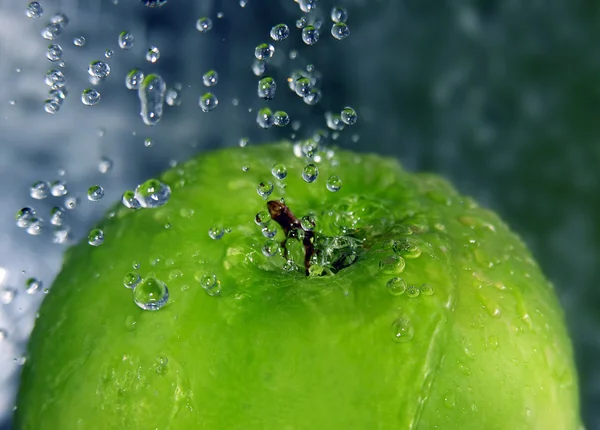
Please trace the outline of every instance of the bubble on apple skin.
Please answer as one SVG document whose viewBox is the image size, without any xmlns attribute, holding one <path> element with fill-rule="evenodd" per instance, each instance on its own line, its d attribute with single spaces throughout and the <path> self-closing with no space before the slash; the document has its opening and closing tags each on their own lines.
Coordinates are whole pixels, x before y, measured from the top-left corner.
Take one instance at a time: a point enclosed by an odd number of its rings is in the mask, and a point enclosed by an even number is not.
<svg viewBox="0 0 600 430">
<path fill-rule="evenodd" d="M 33 278 L 28 278 L 25 283 L 26 293 L 32 295 L 43 288 L 43 284 L 42 281 L 41 281 L 36 278 L 32 277 Z"/>
<path fill-rule="evenodd" d="M 88 237 L 88 241 L 89 245 L 94 246 L 99 246 L 103 244 L 104 242 L 104 234 L 102 230 L 100 229 L 93 229 L 89 232 Z"/>
<path fill-rule="evenodd" d="M 15 216 L 17 226 L 21 228 L 26 228 L 30 226 L 36 219 L 36 214 L 35 210 L 29 207 L 25 207 L 20 209 Z"/>
<path fill-rule="evenodd" d="M 162 117 L 166 88 L 166 84 L 162 77 L 156 74 L 150 74 L 143 79 L 138 91 L 138 95 L 141 105 L 141 109 L 140 114 L 145 124 L 151 126 L 156 125 Z"/>
<path fill-rule="evenodd" d="M 33 19 L 37 19 L 43 16 L 43 9 L 39 2 L 32 2 L 28 4 L 28 5 L 25 12 L 27 17 Z"/>
<path fill-rule="evenodd" d="M 206 17 L 202 17 L 197 20 L 196 24 L 196 28 L 199 32 L 204 33 L 205 33 L 211 30 L 213 26 L 213 23 L 211 19 Z"/>
<path fill-rule="evenodd" d="M 146 53 L 145 57 L 148 62 L 152 63 L 156 63 L 160 58 L 160 52 L 159 48 L 155 46 L 151 46 Z"/>
<path fill-rule="evenodd" d="M 219 295 L 222 289 L 221 284 L 217 277 L 214 273 L 202 272 L 197 272 L 194 276 L 196 280 L 200 285 L 209 295 L 214 296 Z"/>
<path fill-rule="evenodd" d="M 224 236 L 225 232 L 225 231 L 222 225 L 214 225 L 209 228 L 208 233 L 209 237 L 214 240 L 219 240 Z"/>
<path fill-rule="evenodd" d="M 302 30 L 302 39 L 304 43 L 310 46 L 311 46 L 317 43 L 319 39 L 319 33 L 315 26 L 311 25 L 306 25 Z"/>
<path fill-rule="evenodd" d="M 7 305 L 9 305 L 13 300 L 17 293 L 16 289 L 9 287 L 3 287 L 0 291 L 0 304 Z"/>
<path fill-rule="evenodd" d="M 126 76 L 125 80 L 125 84 L 128 90 L 138 90 L 140 87 L 144 79 L 144 72 L 139 69 L 135 68 L 130 70 Z"/>
<path fill-rule="evenodd" d="M 96 90 L 92 88 L 88 88 L 83 91 L 81 95 L 81 100 L 84 105 L 89 106 L 93 106 L 99 103 L 101 99 L 101 94 Z"/>
<path fill-rule="evenodd" d="M 273 126 L 275 121 L 273 113 L 270 109 L 265 107 L 261 109 L 257 112 L 257 116 L 256 121 L 259 126 L 260 127 L 265 129 L 269 128 Z"/>
<path fill-rule="evenodd" d="M 131 289 L 135 288 L 141 281 L 142 279 L 140 275 L 136 272 L 129 272 L 124 276 L 123 283 L 126 288 Z"/>
<path fill-rule="evenodd" d="M 134 303 L 143 310 L 156 311 L 162 308 L 167 304 L 169 297 L 169 291 L 167 285 L 161 280 L 153 276 L 147 276 L 133 288 L 133 295 Z"/>
<path fill-rule="evenodd" d="M 213 110 L 218 106 L 219 102 L 218 98 L 212 93 L 208 92 L 206 93 L 200 97 L 199 101 L 199 105 L 202 111 L 206 113 L 211 111 Z"/>
<path fill-rule="evenodd" d="M 255 56 L 257 60 L 260 60 L 265 61 L 270 59 L 273 57 L 275 50 L 274 46 L 268 43 L 262 43 L 255 48 Z"/>
<path fill-rule="evenodd" d="M 302 175 L 303 180 L 308 183 L 312 183 L 317 179 L 319 172 L 318 167 L 314 164 L 310 163 L 303 168 Z"/>
<path fill-rule="evenodd" d="M 345 22 L 341 22 L 337 23 L 334 23 L 331 28 L 331 33 L 333 37 L 337 40 L 342 40 L 347 38 L 350 34 L 350 30 L 348 26 Z"/>
<path fill-rule="evenodd" d="M 150 179 L 145 182 L 137 186 L 135 192 L 135 198 L 143 208 L 154 208 L 162 206 L 167 203 L 171 195 L 171 190 L 169 186 L 156 179 Z"/>
<path fill-rule="evenodd" d="M 405 293 L 407 288 L 407 284 L 405 280 L 399 277 L 395 277 L 388 280 L 386 284 L 386 287 L 389 293 L 394 296 L 399 296 Z"/>
<path fill-rule="evenodd" d="M 257 191 L 258 195 L 262 197 L 263 199 L 267 199 L 272 193 L 274 189 L 274 186 L 272 182 L 268 181 L 263 181 L 265 182 L 260 182 L 257 187 Z"/>
<path fill-rule="evenodd" d="M 334 23 L 338 23 L 345 22 L 348 20 L 348 13 L 346 9 L 342 7 L 337 7 L 337 6 L 332 8 L 330 15 L 331 19 Z"/>
<path fill-rule="evenodd" d="M 274 79 L 270 77 L 265 77 L 260 79 L 258 83 L 258 87 L 257 92 L 258 97 L 262 99 L 269 100 L 273 99 L 275 97 L 277 85 Z"/>
<path fill-rule="evenodd" d="M 123 31 L 119 34 L 118 39 L 118 46 L 123 50 L 128 50 L 132 48 L 133 48 L 135 41 L 133 34 L 127 31 Z"/>
<path fill-rule="evenodd" d="M 410 341 L 414 336 L 414 328 L 412 324 L 409 319 L 405 318 L 399 318 L 393 322 L 391 326 L 392 335 L 395 342 L 402 343 Z"/>
<path fill-rule="evenodd" d="M 417 286 L 413 285 L 409 285 L 406 289 L 406 296 L 410 298 L 418 298 L 421 292 L 419 288 Z"/>
<path fill-rule="evenodd" d="M 395 274 L 403 272 L 406 264 L 404 259 L 397 255 L 393 254 L 385 257 L 379 262 L 379 266 L 380 270 L 383 274 Z"/>
<path fill-rule="evenodd" d="M 97 60 L 90 63 L 88 67 L 88 74 L 93 77 L 100 79 L 105 78 L 109 76 L 111 71 L 110 67 L 107 63 Z"/>
<path fill-rule="evenodd" d="M 52 44 L 48 46 L 46 53 L 46 57 L 47 57 L 49 61 L 54 62 L 60 61 L 62 57 L 63 51 L 61 46 L 57 44 Z"/>
<path fill-rule="evenodd" d="M 277 179 L 282 180 L 286 178 L 287 176 L 287 170 L 286 166 L 280 163 L 276 163 L 272 168 L 271 171 L 272 175 Z"/>
<path fill-rule="evenodd" d="M 333 175 L 334 176 L 331 176 L 327 179 L 326 184 L 327 189 L 331 192 L 335 192 L 339 191 L 342 187 L 342 183 L 341 179 L 337 176 Z"/>
<path fill-rule="evenodd" d="M 290 32 L 289 27 L 285 24 L 283 22 L 272 27 L 270 31 L 270 37 L 275 41 L 280 42 L 288 38 L 290 34 Z"/>
</svg>

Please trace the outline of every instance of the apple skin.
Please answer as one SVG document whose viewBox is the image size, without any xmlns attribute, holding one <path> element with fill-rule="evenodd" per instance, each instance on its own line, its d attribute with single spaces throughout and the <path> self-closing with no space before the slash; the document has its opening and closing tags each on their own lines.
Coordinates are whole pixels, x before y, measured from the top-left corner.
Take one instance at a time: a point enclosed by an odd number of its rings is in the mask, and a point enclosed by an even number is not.
<svg viewBox="0 0 600 430">
<path fill-rule="evenodd" d="M 162 180 L 173 188 L 170 201 L 161 208 L 130 210 L 118 204 L 114 214 L 100 223 L 106 242 L 97 248 L 82 242 L 67 252 L 63 268 L 42 306 L 30 342 L 15 414 L 16 429 L 536 429 L 580 429 L 578 390 L 571 345 L 555 294 L 521 240 L 493 213 L 457 193 L 447 182 L 434 175 L 407 173 L 394 159 L 336 150 L 333 159 L 319 162 L 320 176 L 312 185 L 302 181 L 301 172 L 307 160 L 293 156 L 291 143 L 210 151 L 164 174 Z M 376 238 L 356 263 L 332 276 L 312 277 L 282 271 L 283 257 L 266 257 L 260 252 L 265 241 L 253 217 L 267 205 L 255 190 L 258 183 L 267 179 L 276 185 L 271 198 L 285 197 L 286 203 L 298 217 L 314 210 L 324 228 L 335 229 L 327 212 L 353 211 L 357 228 Z M 143 278 L 151 273 L 169 285 L 169 303 L 158 311 L 145 311 L 135 306 L 130 289 L 123 287 L 123 278 L 137 261 Z M 408 238 L 423 251 L 417 258 L 406 258 L 403 272 L 396 274 L 383 273 L 379 263 L 394 254 L 388 241 Z M 425 283 L 434 288 L 432 295 L 391 295 L 385 284 L 395 275 L 418 287 Z M 196 279 L 204 273 L 216 274 L 222 290 L 218 296 L 209 296 Z M 233 230 L 218 241 L 209 238 L 207 229 L 218 223 Z M 276 161 L 286 165 L 289 177 L 279 182 L 269 172 Z M 343 187 L 336 193 L 327 191 L 325 181 L 332 173 L 343 179 Z M 405 324 L 405 342 L 394 340 L 398 323 Z"/>
</svg>

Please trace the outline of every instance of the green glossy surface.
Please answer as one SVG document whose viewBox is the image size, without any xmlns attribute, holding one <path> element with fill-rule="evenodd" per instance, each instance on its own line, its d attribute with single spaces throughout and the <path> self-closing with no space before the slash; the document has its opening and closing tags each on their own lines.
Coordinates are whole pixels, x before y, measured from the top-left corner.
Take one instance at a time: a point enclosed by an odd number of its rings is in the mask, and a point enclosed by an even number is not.
<svg viewBox="0 0 600 430">
<path fill-rule="evenodd" d="M 322 161 L 317 181 L 309 185 L 300 178 L 305 161 L 292 155 L 291 144 L 228 149 L 207 153 L 165 174 L 162 179 L 173 188 L 171 200 L 161 208 L 132 211 L 120 206 L 115 216 L 101 223 L 106 242 L 97 248 L 84 243 L 69 250 L 63 269 L 42 306 L 31 341 L 16 412 L 17 429 L 108 428 L 157 429 L 448 429 L 577 429 L 579 425 L 577 385 L 570 343 L 554 292 L 525 247 L 498 217 L 462 196 L 438 176 L 406 173 L 395 160 L 337 150 L 332 162 Z M 261 251 L 265 241 L 253 216 L 267 207 L 255 188 L 265 179 L 275 183 L 273 198 L 283 197 L 298 217 L 314 211 L 318 227 L 332 234 L 341 222 L 350 223 L 367 238 L 368 248 L 355 264 L 333 276 L 311 277 L 281 271 L 282 257 L 266 258 Z M 138 261 L 142 278 L 152 274 L 166 283 L 170 293 L 169 303 L 157 312 L 138 309 L 122 280 Z M 217 296 L 208 295 L 197 280 L 208 274 L 216 275 L 222 292 Z M 402 295 L 391 294 L 386 285 L 392 277 L 401 277 L 409 286 Z M 286 165 L 289 176 L 281 182 L 271 177 L 270 168 L 277 162 Z M 336 193 L 328 192 L 324 183 L 331 174 L 341 177 L 344 186 Z M 211 240 L 207 230 L 218 223 L 231 230 L 221 240 Z M 388 247 L 391 239 L 405 246 Z M 402 254 L 403 264 L 391 265 Z"/>
</svg>

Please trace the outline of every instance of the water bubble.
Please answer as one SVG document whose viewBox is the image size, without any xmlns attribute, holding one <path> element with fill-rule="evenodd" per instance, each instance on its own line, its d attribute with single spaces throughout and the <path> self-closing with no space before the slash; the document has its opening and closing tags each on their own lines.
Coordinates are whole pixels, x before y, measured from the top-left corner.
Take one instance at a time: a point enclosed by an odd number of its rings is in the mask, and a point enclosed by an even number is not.
<svg viewBox="0 0 600 430">
<path fill-rule="evenodd" d="M 340 131 L 344 129 L 345 125 L 340 115 L 329 112 L 328 111 L 325 115 L 326 121 L 328 128 L 329 128 L 336 131 Z"/>
<path fill-rule="evenodd" d="M 280 243 L 276 240 L 270 239 L 269 241 L 268 239 L 262 249 L 263 254 L 267 257 L 272 257 L 279 253 L 281 248 L 281 247 Z"/>
<path fill-rule="evenodd" d="M 409 285 L 406 290 L 406 295 L 410 298 L 417 298 L 420 294 L 420 289 L 414 285 Z"/>
<path fill-rule="evenodd" d="M 320 89 L 316 88 L 311 88 L 308 94 L 304 95 L 303 97 L 303 101 L 308 105 L 315 105 L 320 101 L 322 97 L 322 93 Z"/>
<path fill-rule="evenodd" d="M 276 111 L 274 114 L 274 125 L 281 127 L 288 125 L 290 121 L 290 118 L 288 114 L 284 111 Z"/>
<path fill-rule="evenodd" d="M 303 230 L 308 231 L 312 231 L 315 229 L 316 225 L 316 220 L 314 216 L 310 215 L 307 215 L 301 218 L 301 226 Z"/>
<path fill-rule="evenodd" d="M 81 100 L 84 105 L 89 106 L 93 106 L 99 103 L 101 98 L 101 97 L 100 93 L 96 90 L 91 88 L 87 88 L 82 92 L 81 96 Z"/>
<path fill-rule="evenodd" d="M 319 39 L 319 33 L 317 29 L 312 25 L 308 25 L 302 29 L 302 39 L 304 43 L 311 46 L 317 43 Z"/>
<path fill-rule="evenodd" d="M 138 96 L 141 103 L 141 109 L 140 114 L 145 124 L 152 126 L 156 125 L 160 120 L 162 116 L 166 87 L 165 81 L 159 75 L 153 74 L 149 74 L 142 82 L 138 91 Z"/>
<path fill-rule="evenodd" d="M 151 138 L 147 138 L 145 139 L 144 140 L 144 146 L 148 148 L 148 147 L 152 147 L 154 142 L 153 141 Z"/>
<path fill-rule="evenodd" d="M 265 77 L 260 79 L 258 83 L 258 87 L 257 92 L 259 98 L 265 99 L 269 100 L 275 98 L 276 88 L 276 83 L 274 79 L 270 77 Z"/>
<path fill-rule="evenodd" d="M 13 300 L 16 294 L 16 290 L 12 288 L 8 287 L 3 287 L 5 288 L 0 289 L 0 303 L 4 305 L 6 305 L 10 304 Z"/>
<path fill-rule="evenodd" d="M 94 78 L 103 79 L 107 77 L 110 73 L 110 67 L 107 63 L 97 60 L 90 63 L 88 67 L 88 74 Z"/>
<path fill-rule="evenodd" d="M 101 200 L 104 196 L 104 190 L 101 186 L 97 185 L 92 185 L 88 190 L 87 196 L 89 201 L 97 201 Z"/>
<path fill-rule="evenodd" d="M 356 111 L 351 107 L 345 107 L 341 112 L 340 116 L 343 122 L 347 125 L 354 125 L 357 121 L 358 117 Z"/>
<path fill-rule="evenodd" d="M 62 28 L 57 24 L 48 24 L 40 33 L 43 38 L 47 40 L 53 40 L 57 39 L 60 35 L 62 31 Z"/>
<path fill-rule="evenodd" d="M 348 13 L 346 9 L 342 7 L 333 7 L 330 14 L 331 18 L 332 21 L 336 23 L 346 22 L 348 18 Z"/>
<path fill-rule="evenodd" d="M 86 38 L 83 36 L 78 36 L 73 39 L 73 44 L 78 47 L 82 47 L 85 46 L 86 42 Z"/>
<path fill-rule="evenodd" d="M 217 107 L 219 103 L 218 99 L 213 93 L 209 92 L 208 92 L 201 96 L 199 101 L 199 105 L 202 111 L 206 113 L 207 112 L 211 111 Z"/>
<path fill-rule="evenodd" d="M 391 255 L 382 259 L 379 263 L 379 267 L 381 272 L 385 274 L 393 274 L 400 273 L 404 270 L 405 266 L 405 260 L 401 257 L 397 255 Z"/>
<path fill-rule="evenodd" d="M 61 106 L 60 102 L 55 99 L 49 99 L 44 102 L 44 108 L 47 113 L 51 114 L 55 114 L 59 111 Z"/>
<path fill-rule="evenodd" d="M 63 51 L 61 46 L 56 44 L 52 44 L 50 45 L 49 45 L 47 50 L 46 55 L 49 60 L 53 62 L 59 61 L 61 59 Z"/>
<path fill-rule="evenodd" d="M 47 197 L 50 189 L 50 186 L 48 182 L 44 181 L 35 181 L 30 188 L 30 196 L 35 199 L 43 199 Z"/>
<path fill-rule="evenodd" d="M 278 230 L 274 223 L 271 223 L 261 229 L 263 236 L 269 239 L 271 239 L 277 235 Z"/>
<path fill-rule="evenodd" d="M 105 174 L 112 169 L 113 164 L 112 160 L 106 157 L 102 157 L 99 162 L 98 165 L 98 169 L 100 173 Z"/>
<path fill-rule="evenodd" d="M 203 33 L 207 32 L 211 30 L 213 26 L 213 23 L 211 19 L 206 17 L 202 17 L 204 18 L 199 18 L 196 23 L 196 27 L 198 31 Z"/>
<path fill-rule="evenodd" d="M 411 239 L 405 238 L 396 242 L 395 242 L 393 247 L 395 252 L 401 254 L 404 258 L 411 259 L 415 259 L 421 256 L 422 251 L 420 247 Z"/>
<path fill-rule="evenodd" d="M 68 192 L 67 186 L 65 182 L 60 180 L 55 180 L 57 181 L 54 181 L 49 184 L 50 188 L 50 193 L 55 197 L 60 197 L 66 195 Z"/>
<path fill-rule="evenodd" d="M 337 176 L 330 176 L 327 180 L 326 185 L 327 189 L 332 192 L 336 192 L 340 190 L 342 186 L 342 182 L 340 178 Z"/>
<path fill-rule="evenodd" d="M 32 19 L 36 19 L 40 18 L 43 14 L 43 9 L 39 2 L 32 2 L 28 4 L 28 5 L 25 12 L 27 17 Z"/>
<path fill-rule="evenodd" d="M 135 40 L 133 34 L 127 31 L 123 31 L 119 34 L 118 39 L 118 44 L 121 49 L 126 50 L 133 48 Z"/>
<path fill-rule="evenodd" d="M 123 283 L 126 288 L 132 289 L 136 287 L 141 281 L 141 276 L 136 272 L 129 272 L 124 276 Z"/>
<path fill-rule="evenodd" d="M 262 128 L 270 128 L 274 123 L 274 118 L 273 113 L 271 109 L 264 107 L 266 108 L 263 108 L 258 111 L 256 121 L 258 125 Z"/>
<path fill-rule="evenodd" d="M 218 82 L 218 73 L 214 70 L 210 70 L 204 74 L 203 77 L 203 84 L 208 87 L 215 86 Z"/>
<path fill-rule="evenodd" d="M 262 60 L 256 60 L 256 58 L 253 62 L 252 66 L 252 70 L 255 75 L 255 76 L 259 77 L 263 75 L 266 71 L 266 62 Z"/>
<path fill-rule="evenodd" d="M 100 229 L 93 229 L 89 232 L 88 237 L 88 243 L 93 246 L 100 246 L 104 241 L 104 234 L 102 230 Z"/>
<path fill-rule="evenodd" d="M 311 183 L 315 181 L 317 179 L 319 171 L 316 165 L 311 163 L 311 164 L 306 165 L 303 169 L 302 173 L 302 177 L 307 183 Z"/>
<path fill-rule="evenodd" d="M 434 290 L 432 286 L 428 284 L 423 284 L 420 288 L 420 293 L 427 296 L 432 295 L 434 292 Z"/>
<path fill-rule="evenodd" d="M 265 61 L 273 57 L 275 50 L 274 46 L 270 44 L 266 43 L 262 43 L 255 48 L 255 55 L 256 59 Z"/>
<path fill-rule="evenodd" d="M 169 186 L 156 179 L 150 179 L 137 187 L 135 191 L 135 197 L 142 207 L 147 208 L 155 208 L 163 205 L 167 203 L 171 195 L 171 190 Z"/>
<path fill-rule="evenodd" d="M 159 48 L 155 46 L 151 46 L 146 53 L 145 57 L 148 62 L 153 63 L 154 63 L 159 60 L 160 56 L 160 52 Z"/>
<path fill-rule="evenodd" d="M 257 213 L 255 217 L 255 223 L 260 226 L 263 227 L 270 223 L 271 219 L 271 217 L 268 211 L 262 211 L 258 213 Z"/>
<path fill-rule="evenodd" d="M 68 18 L 65 14 L 61 13 L 57 13 L 50 18 L 50 23 L 53 24 L 59 25 L 61 28 L 65 28 L 69 23 L 69 19 Z"/>
<path fill-rule="evenodd" d="M 225 232 L 225 231 L 222 225 L 215 225 L 211 227 L 210 227 L 208 231 L 208 234 L 211 239 L 215 240 L 219 240 L 224 236 Z"/>
<path fill-rule="evenodd" d="M 64 209 L 59 207 L 53 207 L 50 212 L 50 222 L 52 225 L 59 226 L 63 225 L 66 219 L 66 213 Z"/>
<path fill-rule="evenodd" d="M 407 319 L 403 318 L 400 318 L 393 322 L 391 327 L 392 331 L 393 338 L 396 342 L 401 343 L 409 341 L 414 337 L 414 328 L 411 322 Z"/>
<path fill-rule="evenodd" d="M 406 291 L 407 285 L 403 278 L 395 277 L 390 279 L 389 279 L 386 285 L 387 289 L 389 293 L 395 296 L 397 296 L 401 295 Z"/>
<path fill-rule="evenodd" d="M 123 193 L 122 200 L 122 202 L 127 208 L 132 209 L 137 209 L 141 208 L 141 206 L 140 202 L 136 199 L 134 190 L 128 190 Z"/>
<path fill-rule="evenodd" d="M 34 294 L 39 290 L 43 288 L 43 282 L 34 277 L 27 279 L 25 285 L 27 294 Z"/>
<path fill-rule="evenodd" d="M 65 205 L 64 205 L 66 209 L 73 210 L 76 208 L 79 203 L 79 199 L 76 197 L 67 197 L 65 200 Z"/>
<path fill-rule="evenodd" d="M 114 51 L 111 49 L 106 49 L 105 52 L 105 58 L 110 59 L 114 55 Z"/>
<path fill-rule="evenodd" d="M 142 309 L 145 310 L 155 311 L 160 309 L 168 302 L 169 296 L 168 288 L 164 282 L 152 276 L 149 276 L 135 286 L 133 290 L 133 296 L 135 304 Z"/>
<path fill-rule="evenodd" d="M 141 0 L 144 5 L 148 7 L 154 8 L 155 7 L 160 7 L 166 4 L 167 2 L 167 0 Z"/>
<path fill-rule="evenodd" d="M 290 33 L 289 27 L 285 24 L 281 23 L 274 26 L 270 31 L 270 35 L 273 40 L 279 42 L 284 40 L 288 38 Z"/>
<path fill-rule="evenodd" d="M 244 138 L 240 138 L 238 143 L 239 147 L 244 148 L 250 143 L 250 142 L 249 138 L 245 137 Z"/>
<path fill-rule="evenodd" d="M 297 79 L 295 83 L 294 88 L 295 91 L 298 96 L 303 97 L 309 94 L 312 87 L 312 85 L 311 80 L 307 77 L 302 77 L 298 79 Z"/>
<path fill-rule="evenodd" d="M 140 86 L 144 79 L 144 73 L 140 70 L 136 68 L 129 71 L 129 72 L 126 76 L 125 82 L 126 86 L 129 90 L 139 90 Z"/>
<path fill-rule="evenodd" d="M 29 227 L 36 218 L 36 213 L 32 208 L 28 207 L 23 207 L 25 208 L 20 209 L 15 216 L 17 226 L 21 228 L 25 228 Z"/>
<path fill-rule="evenodd" d="M 194 278 L 198 281 L 202 288 L 204 288 L 209 295 L 214 296 L 218 295 L 221 291 L 221 284 L 214 273 L 197 273 Z"/>
<path fill-rule="evenodd" d="M 174 88 L 168 88 L 166 94 L 165 99 L 167 104 L 170 106 L 177 106 L 181 105 L 182 99 L 181 101 L 180 91 Z"/>
<path fill-rule="evenodd" d="M 308 23 L 308 21 L 306 17 L 300 17 L 296 22 L 296 27 L 299 29 L 303 29 Z"/>
<path fill-rule="evenodd" d="M 286 166 L 280 163 L 277 163 L 272 167 L 271 172 L 274 177 L 281 180 L 287 177 L 287 170 Z"/>
<path fill-rule="evenodd" d="M 260 182 L 257 187 L 257 191 L 258 195 L 262 197 L 263 199 L 267 199 L 270 196 L 274 189 L 274 187 L 273 183 L 269 181 L 264 181 L 266 182 Z"/>
<path fill-rule="evenodd" d="M 45 76 L 45 83 L 53 89 L 57 89 L 63 87 L 66 83 L 66 79 L 61 71 L 54 69 L 48 71 Z"/>
<path fill-rule="evenodd" d="M 43 228 L 43 220 L 38 218 L 34 218 L 26 229 L 26 232 L 31 235 L 38 235 L 42 232 Z"/>
<path fill-rule="evenodd" d="M 331 33 L 334 38 L 338 40 L 342 40 L 346 38 L 350 35 L 350 30 L 347 24 L 343 22 L 339 22 L 341 23 L 335 23 L 333 24 L 331 29 Z"/>
</svg>

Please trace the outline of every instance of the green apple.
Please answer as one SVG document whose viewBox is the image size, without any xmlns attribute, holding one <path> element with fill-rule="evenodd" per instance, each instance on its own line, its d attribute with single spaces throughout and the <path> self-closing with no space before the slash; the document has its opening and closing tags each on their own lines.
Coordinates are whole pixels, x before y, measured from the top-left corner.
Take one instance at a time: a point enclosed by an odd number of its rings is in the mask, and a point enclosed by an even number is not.
<svg viewBox="0 0 600 430">
<path fill-rule="evenodd" d="M 87 241 L 68 250 L 63 267 L 42 306 L 29 345 L 15 416 L 16 429 L 546 429 L 580 429 L 578 390 L 571 345 L 554 291 L 522 242 L 494 213 L 482 208 L 436 175 L 407 173 L 394 159 L 333 149 L 316 153 L 308 162 L 300 147 L 282 143 L 208 152 L 165 173 L 160 180 L 143 186 L 159 198 L 148 208 L 133 210 L 120 205 L 95 230 L 91 247 Z"/>
</svg>

